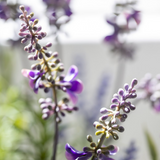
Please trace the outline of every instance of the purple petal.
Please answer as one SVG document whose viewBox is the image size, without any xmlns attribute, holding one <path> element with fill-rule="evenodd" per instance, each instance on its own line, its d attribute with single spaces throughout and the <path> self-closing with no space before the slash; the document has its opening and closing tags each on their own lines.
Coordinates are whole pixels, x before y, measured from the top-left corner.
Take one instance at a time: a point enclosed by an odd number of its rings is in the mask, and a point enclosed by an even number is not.
<svg viewBox="0 0 160 160">
<path fill-rule="evenodd" d="M 30 70 L 29 75 L 31 79 L 36 79 L 38 76 L 40 72 L 38 71 L 31 71 Z"/>
<path fill-rule="evenodd" d="M 34 92 L 37 94 L 38 93 L 39 83 L 41 79 L 41 77 L 39 77 L 36 81 L 34 87 Z"/>
<path fill-rule="evenodd" d="M 74 94 L 75 93 L 70 91 L 70 90 L 67 90 L 68 96 L 69 94 L 70 99 L 74 105 L 75 104 L 76 104 L 78 100 L 78 97 Z"/>
<path fill-rule="evenodd" d="M 71 81 L 77 76 L 78 72 L 78 68 L 77 67 L 73 65 L 74 66 L 71 66 L 65 78 L 64 77 L 64 81 L 66 81 L 70 82 Z"/>
<path fill-rule="evenodd" d="M 116 34 L 112 34 L 114 35 L 106 36 L 104 39 L 104 41 L 109 42 L 111 43 L 115 41 L 116 43 L 117 39 L 117 35 Z"/>
<path fill-rule="evenodd" d="M 68 160 L 74 160 L 79 157 L 87 154 L 84 152 L 77 151 L 77 150 L 68 144 L 67 143 L 65 147 L 66 151 L 65 155 L 67 159 Z"/>
<path fill-rule="evenodd" d="M 81 81 L 79 80 L 75 80 L 70 83 L 72 84 L 71 88 L 67 89 L 73 92 L 78 94 L 82 92 L 83 88 L 83 85 Z"/>
<path fill-rule="evenodd" d="M 34 80 L 30 79 L 30 82 L 29 83 L 31 88 L 33 89 L 35 84 L 34 85 Z"/>
<path fill-rule="evenodd" d="M 22 75 L 29 78 L 29 74 L 30 70 L 26 69 L 22 69 L 21 71 Z"/>
</svg>

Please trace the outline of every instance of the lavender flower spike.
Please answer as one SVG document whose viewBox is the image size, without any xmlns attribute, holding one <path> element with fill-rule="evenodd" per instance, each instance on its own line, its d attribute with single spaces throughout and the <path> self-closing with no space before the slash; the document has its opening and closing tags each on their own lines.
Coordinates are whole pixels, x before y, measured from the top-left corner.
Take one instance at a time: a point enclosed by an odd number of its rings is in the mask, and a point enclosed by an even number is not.
<svg viewBox="0 0 160 160">
<path fill-rule="evenodd" d="M 78 79 L 79 80 L 74 80 L 76 77 L 78 73 L 78 69 L 77 67 L 73 65 L 74 66 L 71 66 L 67 74 L 63 80 L 63 82 L 67 82 L 71 83 L 71 87 L 70 88 L 66 88 L 68 94 L 71 100 L 74 104 L 76 104 L 78 100 L 78 96 L 77 98 L 76 94 L 80 94 L 81 93 L 83 89 L 83 85 L 81 81 Z"/>
</svg>

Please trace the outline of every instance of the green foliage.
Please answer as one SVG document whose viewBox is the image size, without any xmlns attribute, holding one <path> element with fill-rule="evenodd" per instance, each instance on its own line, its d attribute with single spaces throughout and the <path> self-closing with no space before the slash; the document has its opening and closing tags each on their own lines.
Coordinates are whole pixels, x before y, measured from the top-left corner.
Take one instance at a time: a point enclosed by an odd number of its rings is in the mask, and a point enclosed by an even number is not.
<svg viewBox="0 0 160 160">
<path fill-rule="evenodd" d="M 150 155 L 152 159 L 153 160 L 158 160 L 158 154 L 155 143 L 154 142 L 152 138 L 152 137 L 146 129 L 145 131 L 145 135 L 147 142 Z"/>
</svg>

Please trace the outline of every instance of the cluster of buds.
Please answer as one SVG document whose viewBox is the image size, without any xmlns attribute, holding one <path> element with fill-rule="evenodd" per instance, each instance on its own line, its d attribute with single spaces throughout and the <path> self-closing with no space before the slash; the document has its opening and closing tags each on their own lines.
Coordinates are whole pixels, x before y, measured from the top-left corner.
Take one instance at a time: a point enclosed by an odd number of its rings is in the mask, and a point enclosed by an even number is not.
<svg viewBox="0 0 160 160">
<path fill-rule="evenodd" d="M 116 132 L 116 131 L 120 132 L 124 132 L 124 127 L 118 125 L 116 120 L 118 119 L 122 122 L 124 122 L 127 117 L 127 113 L 131 112 L 129 111 L 135 109 L 135 106 L 130 102 L 126 100 L 136 98 L 136 90 L 134 89 L 135 85 L 139 82 L 135 79 L 133 79 L 130 86 L 127 84 L 124 85 L 124 89 L 119 89 L 118 94 L 113 95 L 112 103 L 110 107 L 112 109 L 102 108 L 101 108 L 100 112 L 104 115 L 99 118 L 99 123 L 98 121 L 94 122 L 94 127 L 99 130 L 94 134 L 99 135 L 101 135 L 100 140 L 99 138 L 98 143 L 93 142 L 92 136 L 90 135 L 87 136 L 87 139 L 90 144 L 90 147 L 84 147 L 82 152 L 78 151 L 68 144 L 66 144 L 66 156 L 67 160 L 80 159 L 84 159 L 86 160 L 90 158 L 93 160 L 101 159 L 102 160 L 112 160 L 114 159 L 110 158 L 111 155 L 115 155 L 118 151 L 118 147 L 112 145 L 106 146 L 103 144 L 106 138 L 108 138 L 111 136 L 116 140 L 119 138 Z"/>
<path fill-rule="evenodd" d="M 58 31 L 60 29 L 61 25 L 68 23 L 70 21 L 70 17 L 72 14 L 72 12 L 70 8 L 70 0 L 43 0 L 43 1 L 47 6 L 47 12 L 49 19 L 49 21 L 50 25 L 54 25 Z"/>
<path fill-rule="evenodd" d="M 69 99 L 67 98 L 63 98 L 60 102 L 59 100 L 58 107 L 55 106 L 57 105 L 53 102 L 51 98 L 45 98 L 47 99 L 41 98 L 39 100 L 40 106 L 42 110 L 42 118 L 44 119 L 48 119 L 51 115 L 55 113 L 55 108 L 56 108 L 56 112 L 59 113 L 57 118 L 56 119 L 57 122 L 60 122 L 61 120 L 60 116 L 59 116 L 60 114 L 63 118 L 65 115 L 64 111 L 68 112 L 69 113 L 73 112 L 71 111 L 76 111 L 79 109 L 75 106 L 73 107 L 68 105 L 69 101 Z"/>
<path fill-rule="evenodd" d="M 113 34 L 105 37 L 104 40 L 104 41 L 112 46 L 112 51 L 121 53 L 121 56 L 127 58 L 132 58 L 133 56 L 134 48 L 125 43 L 125 40 L 123 40 L 121 35 L 125 33 L 128 33 L 132 31 L 137 29 L 137 28 L 140 23 L 140 12 L 132 8 L 135 3 L 134 1 L 128 2 L 128 1 L 125 3 L 119 4 L 116 4 L 116 9 L 115 13 L 116 13 L 113 17 L 107 20 L 107 23 L 111 25 L 114 29 L 114 30 Z"/>
<path fill-rule="evenodd" d="M 106 133 L 106 138 L 108 138 L 111 136 L 116 140 L 119 138 L 116 132 L 116 131 L 121 132 L 125 131 L 123 127 L 116 124 L 117 119 L 118 119 L 122 122 L 124 122 L 127 117 L 127 113 L 131 112 L 129 111 L 135 109 L 135 106 L 130 102 L 126 100 L 136 98 L 136 91 L 134 88 L 134 87 L 137 83 L 137 79 L 133 79 L 130 86 L 127 84 L 124 85 L 124 91 L 123 89 L 119 89 L 118 94 L 114 94 L 112 101 L 111 101 L 112 103 L 110 107 L 112 109 L 102 108 L 101 108 L 100 112 L 104 115 L 99 118 L 99 123 L 98 121 L 94 122 L 94 127 L 99 130 L 94 134 L 98 135 Z"/>
<path fill-rule="evenodd" d="M 55 93 L 57 89 L 61 90 L 69 95 L 70 100 L 75 104 L 76 104 L 77 100 L 77 94 L 81 93 L 83 89 L 82 81 L 75 79 L 78 73 L 78 68 L 75 66 L 71 66 L 66 76 L 60 75 L 59 71 L 60 72 L 64 71 L 63 63 L 61 63 L 60 59 L 56 58 L 58 57 L 58 53 L 56 52 L 47 51 L 48 48 L 52 46 L 52 43 L 47 43 L 46 45 L 42 46 L 38 43 L 39 41 L 40 40 L 46 36 L 46 32 L 41 31 L 42 27 L 41 26 L 37 26 L 38 22 L 38 19 L 35 19 L 32 23 L 31 19 L 34 15 L 35 14 L 31 13 L 27 16 L 27 12 L 24 7 L 25 6 L 20 6 L 20 10 L 23 11 L 19 18 L 25 23 L 22 23 L 19 35 L 23 37 L 24 38 L 20 41 L 23 43 L 27 43 L 25 42 L 30 41 L 28 45 L 24 47 L 24 50 L 31 54 L 28 56 L 28 60 L 39 61 L 31 66 L 31 70 L 25 69 L 22 70 L 22 74 L 30 80 L 30 85 L 34 92 L 37 93 L 39 88 L 43 88 L 46 93 L 51 89 L 53 90 L 54 98 L 54 103 L 51 102 L 47 100 L 40 101 L 41 106 L 43 111 L 43 118 L 46 119 L 52 114 L 56 112 L 57 116 L 57 118 L 59 113 L 63 115 L 64 115 L 63 110 L 69 111 L 76 110 L 78 109 L 75 107 L 69 107 L 67 104 L 69 100 L 67 101 L 66 99 L 59 102 L 57 100 L 56 93 Z"/>
<path fill-rule="evenodd" d="M 137 98 L 141 99 L 145 99 L 150 101 L 152 106 L 153 107 L 155 111 L 160 112 L 160 77 L 159 73 L 154 79 L 150 73 L 148 73 L 143 77 L 145 78 L 142 78 L 137 88 L 140 92 L 141 93 L 139 93 Z"/>
</svg>

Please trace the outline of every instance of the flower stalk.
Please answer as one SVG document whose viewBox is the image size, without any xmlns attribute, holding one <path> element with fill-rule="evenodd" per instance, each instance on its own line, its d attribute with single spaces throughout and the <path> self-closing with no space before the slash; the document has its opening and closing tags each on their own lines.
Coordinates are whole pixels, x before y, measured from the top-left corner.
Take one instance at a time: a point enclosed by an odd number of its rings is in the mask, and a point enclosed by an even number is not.
<svg viewBox="0 0 160 160">
<path fill-rule="evenodd" d="M 30 80 L 30 86 L 37 95 L 39 89 L 43 89 L 45 93 L 46 93 L 52 90 L 53 94 L 53 102 L 51 98 L 45 98 L 47 99 L 42 98 L 39 100 L 40 106 L 42 110 L 42 118 L 46 120 L 52 115 L 54 115 L 55 127 L 55 132 L 53 140 L 53 149 L 52 160 L 56 159 L 57 148 L 58 142 L 59 129 L 59 124 L 62 120 L 61 121 L 61 117 L 65 116 L 65 112 L 71 112 L 78 109 L 77 107 L 68 105 L 70 100 L 75 105 L 78 99 L 77 94 L 81 93 L 83 89 L 83 83 L 79 80 L 75 79 L 78 73 L 78 68 L 72 65 L 66 77 L 59 74 L 64 71 L 63 63 L 61 63 L 61 60 L 57 58 L 58 54 L 57 52 L 46 51 L 53 45 L 50 42 L 43 46 L 41 46 L 38 42 L 46 36 L 46 32 L 41 32 L 42 26 L 37 26 L 38 22 L 38 19 L 35 19 L 34 22 L 30 21 L 34 14 L 33 12 L 27 15 L 27 11 L 24 6 L 19 6 L 22 13 L 19 17 L 23 22 L 21 25 L 21 28 L 19 34 L 22 38 L 21 43 L 25 43 L 30 40 L 29 44 L 23 48 L 24 50 L 29 53 L 28 59 L 34 61 L 38 61 L 38 63 L 32 65 L 31 70 L 25 69 L 22 70 L 22 74 Z M 65 96 L 62 100 L 58 100 L 57 94 L 57 90 L 60 90 L 68 94 L 69 98 Z"/>
</svg>

